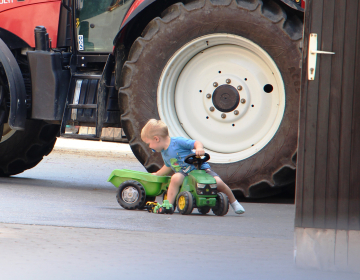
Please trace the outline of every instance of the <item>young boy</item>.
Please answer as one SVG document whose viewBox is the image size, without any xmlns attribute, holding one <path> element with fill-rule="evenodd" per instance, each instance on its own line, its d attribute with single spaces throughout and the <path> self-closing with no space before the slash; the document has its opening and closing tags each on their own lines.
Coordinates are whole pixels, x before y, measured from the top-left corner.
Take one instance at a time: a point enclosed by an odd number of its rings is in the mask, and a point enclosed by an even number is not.
<svg viewBox="0 0 360 280">
<path fill-rule="evenodd" d="M 159 176 L 167 175 L 172 169 L 175 173 L 171 178 L 167 194 L 167 198 L 171 204 L 174 204 L 176 196 L 184 179 L 192 170 L 196 169 L 194 165 L 191 165 L 184 162 L 185 157 L 193 153 L 192 149 L 196 150 L 195 154 L 198 156 L 203 156 L 205 152 L 201 142 L 181 137 L 169 137 L 168 128 L 165 123 L 160 120 L 150 119 L 141 131 L 141 138 L 153 151 L 160 152 L 165 164 L 161 169 L 153 174 Z M 236 214 L 242 214 L 246 211 L 235 198 L 231 190 L 214 171 L 211 170 L 209 164 L 206 162 L 202 164 L 201 168 L 216 179 L 218 191 L 224 193 L 228 196 L 230 203 Z"/>
</svg>

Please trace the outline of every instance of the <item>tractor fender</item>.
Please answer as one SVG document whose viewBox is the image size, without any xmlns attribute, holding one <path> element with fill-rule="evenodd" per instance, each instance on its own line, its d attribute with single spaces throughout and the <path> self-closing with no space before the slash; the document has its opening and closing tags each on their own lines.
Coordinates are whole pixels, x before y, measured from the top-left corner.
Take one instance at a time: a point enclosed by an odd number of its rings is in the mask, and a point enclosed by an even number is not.
<svg viewBox="0 0 360 280">
<path fill-rule="evenodd" d="M 119 31 L 115 37 L 112 45 L 116 45 L 120 40 L 121 36 L 123 32 L 129 24 L 131 22 L 136 18 L 139 13 L 140 13 L 157 0 L 135 0 L 125 16 Z M 292 0 L 273 0 L 276 2 L 282 2 L 291 8 L 298 11 L 303 12 L 304 12 L 304 8 L 298 5 Z M 164 9 L 172 4 L 168 2 L 168 4 Z M 181 0 L 178 1 L 181 2 Z"/>
<path fill-rule="evenodd" d="M 21 71 L 17 62 L 14 56 L 2 39 L 0 39 L 0 62 L 2 63 L 7 79 L 9 87 L 10 97 L 10 110 L 9 114 L 8 123 L 11 129 L 18 130 L 24 130 L 25 126 L 26 114 L 26 96 L 25 85 Z"/>
<path fill-rule="evenodd" d="M 119 31 L 115 37 L 113 42 L 114 46 L 118 41 L 121 36 L 123 30 L 125 30 L 129 23 L 141 12 L 154 2 L 157 0 L 135 0 L 125 16 Z"/>
</svg>

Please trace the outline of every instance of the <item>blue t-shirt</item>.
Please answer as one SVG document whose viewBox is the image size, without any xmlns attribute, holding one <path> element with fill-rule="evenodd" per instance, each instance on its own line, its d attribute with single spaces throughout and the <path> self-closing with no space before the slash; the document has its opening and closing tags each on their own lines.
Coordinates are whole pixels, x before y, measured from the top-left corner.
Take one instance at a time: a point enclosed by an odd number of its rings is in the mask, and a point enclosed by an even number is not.
<svg viewBox="0 0 360 280">
<path fill-rule="evenodd" d="M 184 160 L 186 156 L 193 153 L 192 150 L 194 147 L 195 140 L 189 139 L 182 137 L 171 137 L 171 141 L 169 147 L 165 150 L 161 150 L 161 154 L 165 164 L 167 167 L 171 167 L 174 172 L 179 172 L 181 169 L 184 173 L 188 173 L 191 171 L 196 169 L 195 165 L 185 163 Z M 210 165 L 206 162 L 202 164 L 201 169 L 205 169 L 210 168 Z"/>
</svg>

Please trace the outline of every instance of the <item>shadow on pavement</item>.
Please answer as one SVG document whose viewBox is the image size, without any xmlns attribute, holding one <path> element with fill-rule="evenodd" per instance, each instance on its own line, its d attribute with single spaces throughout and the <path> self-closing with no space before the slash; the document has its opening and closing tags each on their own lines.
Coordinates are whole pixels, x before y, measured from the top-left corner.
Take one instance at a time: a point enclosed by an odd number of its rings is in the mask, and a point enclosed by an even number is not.
<svg viewBox="0 0 360 280">
<path fill-rule="evenodd" d="M 263 203 L 284 204 L 295 204 L 295 183 L 294 183 L 285 188 L 283 192 L 270 197 L 262 198 L 247 198 L 243 196 L 241 192 L 236 192 L 235 190 L 234 194 L 236 198 L 239 202 L 256 203 Z"/>
</svg>

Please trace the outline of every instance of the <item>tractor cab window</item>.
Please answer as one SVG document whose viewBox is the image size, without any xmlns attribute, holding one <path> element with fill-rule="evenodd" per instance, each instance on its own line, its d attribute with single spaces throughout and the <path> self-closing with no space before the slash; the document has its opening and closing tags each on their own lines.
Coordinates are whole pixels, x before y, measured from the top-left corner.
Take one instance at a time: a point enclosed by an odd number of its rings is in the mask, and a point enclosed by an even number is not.
<svg viewBox="0 0 360 280">
<path fill-rule="evenodd" d="M 114 39 L 119 30 L 121 24 L 124 17 L 134 0 L 76 0 L 75 12 L 78 50 L 81 52 L 105 52 L 109 53 L 112 52 Z"/>
</svg>

